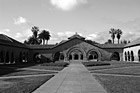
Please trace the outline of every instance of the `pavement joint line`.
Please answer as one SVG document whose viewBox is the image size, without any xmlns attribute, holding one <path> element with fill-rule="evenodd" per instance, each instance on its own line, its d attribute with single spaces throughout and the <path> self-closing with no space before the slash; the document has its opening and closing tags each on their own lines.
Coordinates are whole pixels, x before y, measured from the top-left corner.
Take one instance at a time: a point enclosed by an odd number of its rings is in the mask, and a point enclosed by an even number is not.
<svg viewBox="0 0 140 93">
<path fill-rule="evenodd" d="M 124 74 L 126 75 L 120 74 L 112 74 L 100 73 L 92 73 L 92 75 L 103 75 L 114 76 L 118 76 L 131 77 L 140 77 L 140 76 L 136 75 L 128 75 Z"/>
<path fill-rule="evenodd" d="M 68 76 L 69 71 L 68 71 L 65 76 L 59 87 L 57 88 L 55 93 L 57 93 L 63 83 L 66 78 L 67 74 Z"/>
</svg>

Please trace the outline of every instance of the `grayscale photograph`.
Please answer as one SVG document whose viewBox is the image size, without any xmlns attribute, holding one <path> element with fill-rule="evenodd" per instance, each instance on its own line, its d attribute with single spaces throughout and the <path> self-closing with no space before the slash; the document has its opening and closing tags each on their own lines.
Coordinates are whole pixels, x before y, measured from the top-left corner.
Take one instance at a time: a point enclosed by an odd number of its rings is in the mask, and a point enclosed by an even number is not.
<svg viewBox="0 0 140 93">
<path fill-rule="evenodd" d="M 140 93 L 140 9 L 140 0 L 0 0 L 0 93 Z"/>
</svg>

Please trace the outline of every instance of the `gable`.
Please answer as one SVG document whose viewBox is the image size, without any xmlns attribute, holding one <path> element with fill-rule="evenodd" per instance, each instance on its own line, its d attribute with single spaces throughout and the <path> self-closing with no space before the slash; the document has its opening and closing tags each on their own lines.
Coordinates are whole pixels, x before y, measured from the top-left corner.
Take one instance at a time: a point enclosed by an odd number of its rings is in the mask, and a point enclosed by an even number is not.
<svg viewBox="0 0 140 93">
<path fill-rule="evenodd" d="M 94 49 L 100 48 L 98 46 L 90 44 L 86 42 L 84 41 L 86 40 L 82 40 L 78 38 L 73 38 L 75 39 L 71 39 L 65 42 L 60 44 L 55 47 L 54 47 L 53 51 L 63 51 L 73 47 L 80 47 L 86 50 L 90 48 L 96 48 Z"/>
</svg>

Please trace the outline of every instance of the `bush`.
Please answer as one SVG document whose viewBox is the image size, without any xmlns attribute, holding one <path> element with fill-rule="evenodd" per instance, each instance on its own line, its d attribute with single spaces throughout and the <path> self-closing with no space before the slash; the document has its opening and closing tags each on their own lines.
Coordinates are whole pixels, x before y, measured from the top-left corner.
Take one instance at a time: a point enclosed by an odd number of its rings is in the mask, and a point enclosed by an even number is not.
<svg viewBox="0 0 140 93">
<path fill-rule="evenodd" d="M 84 65 L 88 67 L 93 66 L 101 66 L 108 65 L 112 65 L 110 63 L 100 62 L 83 62 L 83 66 Z"/>
<path fill-rule="evenodd" d="M 57 63 L 44 63 L 40 65 L 43 66 L 55 66 L 62 67 L 66 67 L 70 64 L 66 62 L 59 62 Z"/>
</svg>

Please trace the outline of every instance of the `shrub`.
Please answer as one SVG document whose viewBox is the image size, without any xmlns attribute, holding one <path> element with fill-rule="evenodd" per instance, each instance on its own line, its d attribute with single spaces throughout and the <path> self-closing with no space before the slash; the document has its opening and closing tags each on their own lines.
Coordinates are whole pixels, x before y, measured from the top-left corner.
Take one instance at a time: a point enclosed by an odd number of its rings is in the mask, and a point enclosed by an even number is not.
<svg viewBox="0 0 140 93">
<path fill-rule="evenodd" d="M 70 64 L 66 62 L 59 62 L 57 63 L 44 63 L 40 65 L 43 66 L 55 66 L 62 67 L 66 67 Z"/>
<path fill-rule="evenodd" d="M 110 63 L 100 62 L 83 62 L 84 65 L 88 67 L 93 66 L 101 66 L 108 65 L 112 65 Z"/>
</svg>

